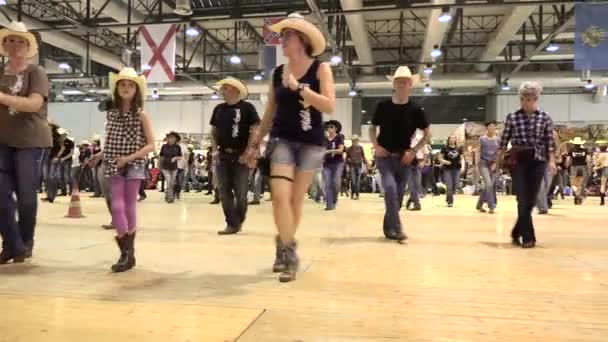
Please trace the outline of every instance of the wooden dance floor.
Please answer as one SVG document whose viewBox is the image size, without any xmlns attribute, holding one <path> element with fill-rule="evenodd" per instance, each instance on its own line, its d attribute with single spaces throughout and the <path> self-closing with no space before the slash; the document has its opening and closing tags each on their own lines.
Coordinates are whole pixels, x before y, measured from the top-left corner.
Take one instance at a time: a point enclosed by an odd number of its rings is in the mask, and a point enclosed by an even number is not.
<svg viewBox="0 0 608 342">
<path fill-rule="evenodd" d="M 509 234 L 515 212 L 514 198 L 501 198 L 496 215 L 476 213 L 472 196 L 457 196 L 455 208 L 447 208 L 442 197 L 424 199 L 422 212 L 403 214 L 410 240 L 405 246 L 383 240 L 381 228 L 383 205 L 378 195 L 368 195 L 357 202 L 341 199 L 335 212 L 325 212 L 321 206 L 307 201 L 302 227 L 298 234 L 302 267 L 297 281 L 282 285 L 272 272 L 274 228 L 269 201 L 251 209 L 243 234 L 219 238 L 215 231 L 224 227 L 220 206 L 209 205 L 210 197 L 187 193 L 185 199 L 172 205 L 162 203 L 160 194 L 154 192 L 139 206 L 140 232 L 136 243 L 138 268 L 123 274 L 110 274 L 109 267 L 119 256 L 110 233 L 99 226 L 110 221 L 102 199 L 83 198 L 84 219 L 64 219 L 69 199 L 61 197 L 55 204 L 41 203 L 35 257 L 26 264 L 0 266 L 0 341 L 16 342 L 177 341 L 505 341 L 608 341 L 608 208 L 598 206 L 598 200 L 592 197 L 581 207 L 574 207 L 571 200 L 559 201 L 550 215 L 535 216 L 539 247 L 529 251 L 509 246 Z"/>
</svg>

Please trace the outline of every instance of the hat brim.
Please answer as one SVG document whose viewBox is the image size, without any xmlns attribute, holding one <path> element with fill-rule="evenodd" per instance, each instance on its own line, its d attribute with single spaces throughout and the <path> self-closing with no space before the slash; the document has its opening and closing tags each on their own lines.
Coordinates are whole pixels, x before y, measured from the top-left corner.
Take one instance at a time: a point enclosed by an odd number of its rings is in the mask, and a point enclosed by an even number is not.
<svg viewBox="0 0 608 342">
<path fill-rule="evenodd" d="M 341 132 L 342 128 L 342 126 L 340 122 L 336 120 L 328 120 L 324 125 L 325 128 L 329 127 L 327 126 L 332 126 L 336 127 L 336 132 L 339 133 Z"/>
<path fill-rule="evenodd" d="M 181 135 L 177 134 L 179 133 L 173 132 L 167 133 L 166 138 L 172 137 L 171 136 L 175 137 L 177 142 L 180 142 L 181 140 Z"/>
<path fill-rule="evenodd" d="M 110 72 L 109 75 L 109 79 L 110 91 L 111 95 L 114 100 L 114 95 L 116 87 L 119 81 L 126 80 L 133 82 L 137 85 L 140 91 L 140 95 L 142 106 L 145 102 L 145 99 L 147 95 L 147 91 L 146 78 L 142 75 L 135 77 L 122 75 Z"/>
<path fill-rule="evenodd" d="M 228 78 L 221 80 L 216 83 L 216 86 L 220 87 L 223 85 L 229 85 L 234 87 L 238 89 L 240 96 L 241 99 L 244 100 L 248 98 L 249 92 L 247 86 L 242 82 L 236 79 L 233 79 Z"/>
<path fill-rule="evenodd" d="M 28 32 L 24 32 L 14 31 L 7 28 L 0 29 L 0 55 L 8 57 L 8 54 L 4 48 L 4 39 L 10 36 L 17 36 L 22 38 L 28 41 L 29 45 L 29 49 L 28 53 L 26 57 L 28 58 L 32 58 L 38 54 L 39 50 L 38 42 L 36 38 L 33 33 Z"/>
<path fill-rule="evenodd" d="M 586 143 L 586 140 L 571 140 L 569 141 L 571 144 L 578 145 L 582 145 Z"/>
<path fill-rule="evenodd" d="M 408 78 L 412 80 L 412 86 L 414 86 L 420 83 L 420 75 L 416 74 L 413 75 L 405 76 L 398 76 L 400 75 L 394 76 L 389 75 L 388 74 L 387 79 L 392 82 L 396 79 L 401 78 Z"/>
<path fill-rule="evenodd" d="M 287 18 L 269 27 L 270 30 L 276 33 L 280 33 L 287 28 L 295 30 L 307 36 L 312 47 L 312 56 L 318 56 L 324 53 L 327 46 L 327 41 L 324 35 L 317 27 L 317 26 L 303 18 Z"/>
</svg>

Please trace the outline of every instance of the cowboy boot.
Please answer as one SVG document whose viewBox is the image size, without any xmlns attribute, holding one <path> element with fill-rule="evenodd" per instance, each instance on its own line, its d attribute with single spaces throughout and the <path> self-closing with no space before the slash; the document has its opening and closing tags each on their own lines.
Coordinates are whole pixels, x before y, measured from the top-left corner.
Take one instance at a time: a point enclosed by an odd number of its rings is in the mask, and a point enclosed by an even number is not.
<svg viewBox="0 0 608 342">
<path fill-rule="evenodd" d="M 286 268 L 286 264 L 284 254 L 284 246 L 278 234 L 275 238 L 276 251 L 275 252 L 275 260 L 273 266 L 273 272 L 275 273 L 279 273 L 284 272 Z"/>
<path fill-rule="evenodd" d="M 296 279 L 296 274 L 298 270 L 299 266 L 299 259 L 296 253 L 297 244 L 294 240 L 283 247 L 284 255 L 285 266 L 285 270 L 282 271 L 279 277 L 279 282 L 288 282 L 292 281 Z"/>
<path fill-rule="evenodd" d="M 600 193 L 600 205 L 603 206 L 605 205 L 605 192 L 601 192 L 603 193 Z"/>
<path fill-rule="evenodd" d="M 134 244 L 136 236 L 135 232 L 131 234 L 126 235 L 127 239 L 127 269 L 130 269 L 136 266 L 136 262 Z"/>
<path fill-rule="evenodd" d="M 127 257 L 128 257 L 126 248 L 127 240 L 127 235 L 126 235 L 122 237 L 115 236 L 115 240 L 120 250 L 120 256 L 118 261 L 113 265 L 111 267 L 112 272 L 123 272 L 127 261 Z"/>
</svg>

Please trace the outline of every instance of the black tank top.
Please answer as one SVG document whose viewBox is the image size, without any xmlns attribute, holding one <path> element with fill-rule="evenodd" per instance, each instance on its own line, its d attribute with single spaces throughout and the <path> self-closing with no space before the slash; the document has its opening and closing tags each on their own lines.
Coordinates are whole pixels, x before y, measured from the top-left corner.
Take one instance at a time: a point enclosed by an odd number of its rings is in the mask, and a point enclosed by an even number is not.
<svg viewBox="0 0 608 342">
<path fill-rule="evenodd" d="M 324 132 L 322 114 L 319 110 L 307 104 L 306 109 L 302 102 L 302 98 L 299 93 L 283 86 L 282 81 L 282 77 L 284 65 L 277 67 L 273 75 L 273 85 L 275 93 L 276 109 L 271 133 L 271 137 L 284 139 L 291 141 L 321 146 L 324 146 Z M 320 83 L 317 77 L 317 72 L 319 68 L 320 62 L 316 59 L 311 65 L 309 69 L 303 77 L 298 80 L 301 83 L 308 84 L 311 90 L 320 93 Z"/>
</svg>

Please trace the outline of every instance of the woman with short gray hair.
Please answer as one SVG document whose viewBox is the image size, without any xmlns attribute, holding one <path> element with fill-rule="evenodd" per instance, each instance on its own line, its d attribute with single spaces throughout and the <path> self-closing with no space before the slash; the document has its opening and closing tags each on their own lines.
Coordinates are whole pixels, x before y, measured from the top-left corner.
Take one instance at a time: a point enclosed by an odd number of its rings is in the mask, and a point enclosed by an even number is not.
<svg viewBox="0 0 608 342">
<path fill-rule="evenodd" d="M 513 174 L 512 174 L 518 207 L 518 218 L 512 231 L 512 244 L 527 248 L 533 248 L 536 244 L 536 240 L 531 213 L 535 205 L 541 182 L 548 166 L 550 174 L 555 174 L 556 169 L 554 156 L 555 144 L 553 133 L 553 122 L 549 115 L 538 107 L 538 101 L 543 87 L 535 82 L 524 82 L 519 89 L 520 108 L 513 113 L 507 115 L 497 159 L 500 163 L 509 143 L 513 144 L 510 154 L 514 163 Z"/>
</svg>

